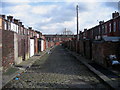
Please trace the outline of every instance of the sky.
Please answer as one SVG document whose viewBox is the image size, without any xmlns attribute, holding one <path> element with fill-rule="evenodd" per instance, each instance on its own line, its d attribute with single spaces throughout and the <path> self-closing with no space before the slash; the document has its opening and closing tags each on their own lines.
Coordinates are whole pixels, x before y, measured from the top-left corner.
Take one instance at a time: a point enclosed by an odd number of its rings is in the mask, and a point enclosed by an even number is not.
<svg viewBox="0 0 120 90">
<path fill-rule="evenodd" d="M 118 11 L 118 1 L 120 0 L 0 0 L 0 12 L 1 14 L 5 14 L 7 16 L 11 15 L 14 16 L 15 19 L 20 19 L 20 20 L 27 29 L 27 27 L 31 27 L 35 30 L 37 30 L 43 33 L 44 34 L 61 34 L 65 29 L 70 30 L 71 30 L 75 35 L 77 31 L 76 28 L 76 5 L 80 6 L 79 7 L 79 30 L 82 31 L 86 28 L 89 29 L 99 24 L 99 21 L 106 21 L 111 19 L 112 17 L 112 13 L 116 11 Z"/>
</svg>

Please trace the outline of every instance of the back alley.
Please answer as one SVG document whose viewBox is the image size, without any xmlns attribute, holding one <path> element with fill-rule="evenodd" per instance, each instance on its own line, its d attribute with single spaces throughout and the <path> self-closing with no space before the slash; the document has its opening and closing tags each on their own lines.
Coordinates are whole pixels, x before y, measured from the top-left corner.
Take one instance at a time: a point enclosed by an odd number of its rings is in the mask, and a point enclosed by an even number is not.
<svg viewBox="0 0 120 90">
<path fill-rule="evenodd" d="M 10 88 L 109 88 L 102 83 L 104 82 L 102 82 L 90 71 L 82 64 L 78 61 L 65 49 L 61 46 L 57 46 L 56 48 L 52 49 L 50 54 L 47 53 L 46 55 L 36 61 L 31 67 L 27 69 L 24 73 L 20 74 L 19 79 L 20 80 L 16 80 L 14 79 L 8 83 L 5 87 Z"/>
</svg>

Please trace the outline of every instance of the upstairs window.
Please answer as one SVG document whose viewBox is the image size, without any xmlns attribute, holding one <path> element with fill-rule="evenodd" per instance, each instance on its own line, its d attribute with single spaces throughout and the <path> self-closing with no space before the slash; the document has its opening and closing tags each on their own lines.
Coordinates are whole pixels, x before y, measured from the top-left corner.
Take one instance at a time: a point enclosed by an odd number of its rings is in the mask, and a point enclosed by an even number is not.
<svg viewBox="0 0 120 90">
<path fill-rule="evenodd" d="M 109 25 L 109 32 L 111 32 L 111 22 Z"/>
<path fill-rule="evenodd" d="M 26 29 L 24 27 L 23 29 L 23 35 L 27 35 L 25 33 Z"/>
<path fill-rule="evenodd" d="M 114 22 L 114 32 L 116 32 L 116 22 Z"/>
<path fill-rule="evenodd" d="M 7 30 L 7 24 L 5 20 L 4 23 L 4 30 Z"/>
<path fill-rule="evenodd" d="M 107 23 L 105 26 L 105 33 L 107 33 Z"/>
<path fill-rule="evenodd" d="M 8 30 L 11 30 L 11 25 L 9 21 L 8 24 Z"/>
<path fill-rule="evenodd" d="M 103 35 L 105 33 L 105 29 L 103 24 L 102 26 L 102 33 Z"/>
<path fill-rule="evenodd" d="M 29 34 L 29 30 L 27 30 L 28 32 L 28 36 Z"/>
<path fill-rule="evenodd" d="M 16 31 L 18 34 L 18 25 L 16 25 Z"/>
<path fill-rule="evenodd" d="M 100 30 L 100 26 L 99 29 L 99 36 L 101 34 Z"/>
</svg>

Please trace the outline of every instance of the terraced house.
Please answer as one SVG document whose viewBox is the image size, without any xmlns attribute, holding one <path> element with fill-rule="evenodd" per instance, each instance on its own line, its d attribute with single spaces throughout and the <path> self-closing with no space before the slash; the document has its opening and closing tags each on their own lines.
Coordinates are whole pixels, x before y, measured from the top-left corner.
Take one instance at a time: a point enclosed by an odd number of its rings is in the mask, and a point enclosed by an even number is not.
<svg viewBox="0 0 120 90">
<path fill-rule="evenodd" d="M 4 71 L 5 71 L 10 67 L 13 65 L 16 65 L 20 63 L 25 60 L 27 60 L 31 57 L 37 53 L 41 51 L 41 45 L 43 49 L 43 43 L 41 43 L 41 39 L 42 40 L 44 41 L 45 40 L 41 38 L 43 37 L 41 32 L 34 30 L 30 27 L 29 28 L 25 28 L 23 24 L 18 20 L 13 18 L 13 16 L 7 16 L 7 17 L 4 15 L 0 15 L 0 59 L 2 62 L 2 64 L 0 68 Z"/>
<path fill-rule="evenodd" d="M 100 20 L 99 25 L 93 26 L 92 28 L 88 29 L 84 29 L 84 31 L 79 33 L 79 41 L 73 40 L 75 41 L 69 41 L 66 45 L 72 50 L 76 51 L 87 58 L 100 64 L 101 65 L 105 66 L 106 67 L 108 66 L 108 62 L 106 58 L 110 56 L 111 55 L 115 55 L 119 61 L 120 59 L 120 17 L 119 13 L 115 11 L 116 12 L 112 13 L 112 19 L 109 20 L 104 22 L 105 21 L 101 21 Z"/>
</svg>

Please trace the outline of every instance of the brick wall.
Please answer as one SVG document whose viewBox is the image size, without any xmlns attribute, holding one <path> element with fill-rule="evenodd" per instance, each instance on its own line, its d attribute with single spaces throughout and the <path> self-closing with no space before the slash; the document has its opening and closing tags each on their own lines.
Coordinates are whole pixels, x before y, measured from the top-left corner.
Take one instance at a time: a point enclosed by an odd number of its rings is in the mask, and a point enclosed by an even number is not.
<svg viewBox="0 0 120 90">
<path fill-rule="evenodd" d="M 80 50 L 80 44 L 79 43 L 81 42 L 77 41 L 77 53 L 81 53 L 80 52 L 79 48 Z"/>
<path fill-rule="evenodd" d="M 82 55 L 84 55 L 84 51 L 83 44 L 83 40 L 80 40 L 79 43 L 79 53 Z"/>
<path fill-rule="evenodd" d="M 11 66 L 14 62 L 14 33 L 10 31 L 5 30 L 1 31 L 3 32 L 2 35 L 2 44 L 3 44 L 2 49 L 2 53 L 3 61 L 2 59 L 3 70 L 5 70 Z"/>
<path fill-rule="evenodd" d="M 22 35 L 18 35 L 18 48 L 19 46 L 18 51 L 18 57 L 23 61 L 28 59 L 29 57 L 29 52 L 30 48 L 28 47 L 30 47 L 29 44 L 30 46 L 29 41 L 30 40 L 28 36 Z"/>
<path fill-rule="evenodd" d="M 92 44 L 90 40 L 81 40 L 77 41 L 71 41 L 67 42 L 67 47 L 72 50 L 76 52 L 82 54 L 80 55 L 87 57 L 85 58 L 91 59 L 92 55 L 91 54 L 92 50 L 91 46 L 92 48 Z"/>
<path fill-rule="evenodd" d="M 92 49 L 90 48 L 92 48 L 92 44 L 90 40 L 85 40 L 84 43 L 85 44 L 83 48 L 84 48 L 84 54 L 86 58 L 91 59 L 92 58 L 92 54 L 90 53 L 92 53 Z"/>
<path fill-rule="evenodd" d="M 119 61 L 120 59 L 120 42 L 111 42 L 97 41 L 92 42 L 89 40 L 80 40 L 76 43 L 77 42 L 75 41 L 70 41 L 66 43 L 65 41 L 64 46 L 70 49 L 71 50 L 76 52 L 89 59 L 91 59 L 96 62 L 106 67 L 107 63 L 106 58 L 107 57 L 110 55 L 115 54 L 117 57 Z M 77 52 L 76 49 L 76 44 L 79 44 L 77 46 Z"/>
<path fill-rule="evenodd" d="M 107 56 L 112 54 L 116 54 L 118 57 L 119 59 L 120 53 L 120 49 L 119 45 L 120 47 L 120 42 L 93 42 L 92 47 L 92 59 L 96 62 L 104 66 L 108 65 L 107 64 L 106 59 Z"/>
<path fill-rule="evenodd" d="M 34 42 L 35 48 L 35 54 L 38 53 L 38 39 L 37 38 L 33 39 L 35 40 L 35 44 Z"/>
<path fill-rule="evenodd" d="M 46 40 L 44 40 L 44 50 L 46 50 Z"/>
<path fill-rule="evenodd" d="M 18 45 L 19 49 L 18 47 L 18 53 L 19 63 L 23 61 L 28 59 L 29 58 L 30 44 L 29 45 L 30 41 L 29 42 L 30 38 L 28 36 L 22 35 L 17 35 L 18 39 Z"/>
<path fill-rule="evenodd" d="M 0 69 L 2 69 L 2 30 L 0 30 Z"/>
<path fill-rule="evenodd" d="M 120 42 L 107 42 L 103 43 L 103 49 L 104 55 L 105 57 L 111 54 L 113 54 L 117 55 L 117 56 L 119 59 L 117 60 L 120 60 L 120 47 Z"/>
<path fill-rule="evenodd" d="M 72 44 L 72 50 L 75 51 L 76 49 L 76 41 L 73 41 Z"/>
</svg>

